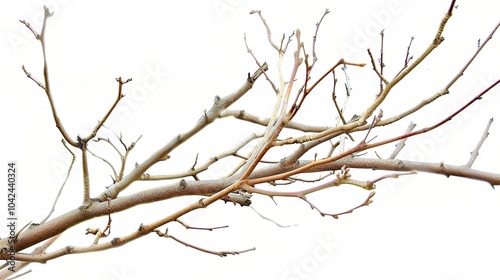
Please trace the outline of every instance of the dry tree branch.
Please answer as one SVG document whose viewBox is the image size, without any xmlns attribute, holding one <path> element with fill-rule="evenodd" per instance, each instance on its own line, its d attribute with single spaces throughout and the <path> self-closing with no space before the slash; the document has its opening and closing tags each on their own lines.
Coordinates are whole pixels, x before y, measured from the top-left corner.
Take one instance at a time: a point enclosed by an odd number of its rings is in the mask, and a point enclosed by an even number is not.
<svg viewBox="0 0 500 280">
<path fill-rule="evenodd" d="M 375 101 L 364 112 L 359 119 L 346 122 L 336 103 L 334 89 L 332 96 L 343 124 L 336 127 L 313 127 L 291 121 L 308 94 L 331 72 L 336 80 L 334 70 L 339 65 L 364 65 L 345 62 L 343 58 L 311 86 L 306 87 L 312 65 L 308 64 L 304 44 L 300 39 L 300 30 L 296 31 L 297 49 L 293 54 L 294 64 L 289 80 L 286 84 L 281 71 L 282 60 L 291 38 L 283 49 L 284 35 L 279 48 L 272 42 L 270 30 L 259 11 L 252 11 L 259 14 L 266 28 L 270 45 L 279 51 L 279 71 L 280 86 L 279 91 L 269 79 L 277 95 L 275 109 L 271 117 L 263 119 L 249 115 L 244 115 L 245 111 L 234 111 L 226 109 L 251 89 L 256 80 L 267 71 L 267 64 L 260 64 L 254 56 L 258 69 L 244 84 L 239 90 L 223 98 L 217 96 L 211 109 L 205 112 L 197 123 L 185 133 L 181 133 L 140 164 L 126 176 L 122 178 L 128 153 L 136 143 L 127 148 L 120 136 L 119 140 L 127 152 L 122 157 L 122 169 L 114 185 L 90 202 L 86 156 L 87 142 L 95 136 L 122 96 L 122 81 L 117 79 L 119 86 L 118 98 L 89 136 L 82 138 L 78 137 L 76 143 L 82 154 L 86 207 L 75 209 L 40 225 L 33 225 L 25 231 L 19 233 L 18 239 L 20 251 L 62 232 L 76 224 L 100 216 L 108 215 L 108 223 L 104 231 L 89 230 L 98 235 L 93 245 L 82 247 L 67 246 L 51 252 L 17 253 L 16 258 L 21 261 L 42 262 L 64 255 L 99 251 L 117 247 L 154 232 L 163 237 L 170 237 L 182 244 L 202 251 L 221 256 L 249 251 L 217 252 L 197 247 L 165 233 L 160 233 L 159 227 L 174 221 L 186 226 L 179 218 L 183 215 L 197 209 L 206 207 L 218 200 L 227 201 L 242 205 L 250 205 L 251 193 L 257 193 L 270 196 L 291 196 L 301 198 L 322 215 L 328 215 L 336 218 L 340 215 L 350 213 L 356 209 L 370 204 L 375 192 L 371 192 L 363 203 L 345 212 L 330 214 L 323 212 L 307 199 L 306 195 L 329 187 L 349 184 L 373 191 L 376 181 L 422 171 L 481 180 L 489 183 L 493 186 L 500 184 L 500 175 L 471 169 L 472 164 L 487 134 L 491 121 L 476 148 L 471 154 L 470 165 L 454 166 L 441 163 L 423 163 L 389 159 L 369 159 L 359 157 L 359 152 L 400 140 L 398 146 L 390 157 L 395 157 L 407 138 L 430 131 L 449 121 L 500 82 L 496 82 L 452 114 L 434 125 L 412 132 L 410 127 L 404 134 L 374 143 L 367 138 L 373 128 L 386 124 L 389 119 L 383 120 L 381 114 L 373 118 L 373 122 L 368 125 L 366 121 L 382 103 L 392 88 L 419 64 L 435 48 L 444 40 L 441 35 L 447 21 L 451 16 L 454 0 L 447 14 L 442 20 L 434 40 L 415 62 L 408 66 L 409 45 L 403 69 L 391 82 L 387 81 L 385 88 L 378 94 Z M 210 159 L 201 166 L 197 166 L 197 159 L 189 170 L 178 174 L 153 176 L 145 173 L 150 167 L 167 158 L 169 153 L 220 117 L 242 115 L 241 119 L 268 126 L 263 136 L 252 134 L 248 139 L 235 148 Z M 206 197 L 150 223 L 141 225 L 127 235 L 98 244 L 100 238 L 109 235 L 112 214 L 134 206 L 186 195 L 198 195 Z M 254 187 L 261 183 L 278 184 L 282 182 L 308 181 L 294 176 L 303 173 L 330 171 L 340 170 L 336 179 L 298 192 L 278 192 L 264 190 Z M 301 156 L 313 147 L 340 135 L 367 130 L 366 136 L 356 146 L 335 156 L 331 156 L 337 144 L 332 145 L 327 158 L 317 159 L 316 153 L 313 161 L 300 160 Z M 261 139 L 253 151 L 232 173 L 219 179 L 199 180 L 198 175 L 220 158 L 238 155 L 238 151 L 255 139 Z M 162 180 L 183 178 L 193 176 L 194 181 L 181 180 L 177 182 L 138 192 L 127 196 L 117 196 L 133 182 L 140 180 Z M 349 168 L 367 168 L 410 172 L 388 174 L 371 181 L 349 179 Z M 294 143 L 303 143 L 287 157 L 278 162 L 270 162 L 262 160 L 268 151 L 276 146 Z M 29 24 L 24 23 L 42 43 L 44 58 L 44 69 L 45 85 L 36 81 L 23 66 L 24 73 L 47 92 L 55 120 L 59 124 L 48 86 L 48 75 L 43 38 L 45 27 L 45 17 L 41 35 L 37 34 Z M 289 104 L 298 71 L 304 59 L 306 66 L 306 80 L 297 94 L 295 103 Z M 311 136 L 284 140 L 277 140 L 283 128 L 297 129 L 306 132 L 319 132 Z M 460 77 L 473 59 L 471 59 L 446 89 L 429 99 L 420 108 L 448 92 L 448 88 Z M 383 76 L 383 31 L 382 34 L 379 78 Z M 1 258 L 9 257 L 4 251 L 6 243 L 0 240 Z M 314 63 L 317 59 L 315 52 L 316 34 L 313 45 Z M 323 17 L 328 13 L 327 9 L 317 26 L 316 35 Z M 496 28 L 480 48 L 491 38 Z M 327 176 L 311 182 L 323 181 Z M 376 65 L 370 53 L 374 70 Z M 60 131 L 65 133 L 61 124 Z M 299 56 L 302 50 L 304 57 Z"/>
</svg>

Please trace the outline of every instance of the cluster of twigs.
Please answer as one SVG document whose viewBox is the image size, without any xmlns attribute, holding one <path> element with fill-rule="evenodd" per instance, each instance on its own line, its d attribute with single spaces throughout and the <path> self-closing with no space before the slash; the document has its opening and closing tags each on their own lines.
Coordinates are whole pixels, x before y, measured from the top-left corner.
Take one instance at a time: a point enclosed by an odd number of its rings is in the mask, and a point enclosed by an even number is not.
<svg viewBox="0 0 500 280">
<path fill-rule="evenodd" d="M 480 180 L 487 182 L 492 186 L 500 184 L 500 175 L 473 169 L 472 165 L 488 133 L 490 122 L 467 164 L 457 166 L 407 161 L 396 159 L 407 138 L 430 131 L 446 123 L 485 94 L 500 82 L 495 82 L 451 115 L 431 126 L 413 132 L 415 124 L 411 124 L 403 134 L 375 142 L 371 134 L 378 127 L 394 123 L 417 111 L 446 94 L 496 32 L 498 25 L 479 46 L 471 58 L 449 83 L 440 91 L 410 108 L 395 115 L 387 117 L 380 108 L 394 86 L 400 82 L 443 42 L 443 31 L 448 20 L 452 15 L 454 0 L 449 9 L 440 23 L 434 38 L 425 51 L 415 57 L 410 54 L 411 40 L 408 46 L 403 66 L 392 79 L 386 77 L 383 50 L 384 31 L 381 32 L 380 58 L 375 59 L 371 51 L 367 50 L 374 71 L 380 80 L 380 88 L 370 105 L 349 121 L 343 114 L 345 109 L 338 105 L 335 87 L 337 80 L 335 74 L 339 68 L 348 66 L 363 67 L 364 64 L 341 59 L 316 78 L 312 75 L 317 58 L 315 49 L 318 31 L 324 18 L 330 12 L 326 10 L 317 24 L 311 52 L 305 49 L 299 28 L 287 38 L 284 34 L 278 44 L 272 39 L 271 30 L 260 11 L 250 12 L 259 16 L 267 32 L 269 43 L 278 55 L 278 81 L 274 81 L 267 75 L 268 65 L 255 56 L 245 40 L 248 52 L 256 62 L 257 70 L 252 74 L 248 74 L 240 88 L 225 97 L 216 96 L 212 105 L 191 129 L 179 134 L 150 156 L 127 172 L 127 157 L 140 139 L 128 145 L 123 142 L 121 135 L 116 137 L 121 145 L 117 146 L 113 140 L 97 136 L 107 119 L 124 95 L 122 87 L 133 79 L 117 78 L 118 92 L 116 100 L 92 131 L 85 137 L 70 138 L 59 118 L 52 97 L 45 48 L 45 31 L 47 20 L 52 14 L 46 7 L 42 29 L 39 35 L 27 21 L 21 21 L 41 43 L 44 63 L 43 82 L 38 80 L 23 66 L 23 70 L 28 77 L 46 92 L 55 123 L 61 134 L 68 150 L 75 156 L 71 150 L 80 150 L 83 169 L 83 204 L 60 216 L 50 219 L 50 214 L 40 223 L 31 225 L 16 235 L 15 258 L 24 265 L 33 262 L 44 262 L 68 254 L 100 251 L 119 246 L 151 233 L 156 233 L 161 237 L 166 237 L 197 250 L 221 256 L 243 253 L 254 248 L 241 251 L 212 251 L 183 241 L 159 228 L 175 221 L 188 228 L 202 230 L 216 230 L 224 227 L 200 228 L 192 227 L 179 220 L 183 215 L 221 200 L 244 206 L 250 205 L 252 194 L 258 194 L 270 197 L 295 197 L 303 200 L 322 215 L 336 218 L 370 204 L 375 194 L 375 183 L 386 178 L 395 178 L 421 171 Z M 230 117 L 264 126 L 264 131 L 251 134 L 233 148 L 220 153 L 200 164 L 197 157 L 195 163 L 184 171 L 173 174 L 151 174 L 147 172 L 151 167 L 168 159 L 172 151 L 218 119 Z M 111 235 L 112 214 L 140 204 L 149 203 L 186 195 L 198 195 L 204 198 L 153 222 L 139 225 L 127 235 L 104 240 Z M 293 121 L 305 101 L 329 75 L 333 76 L 332 98 L 338 113 L 338 124 L 334 126 L 318 126 Z M 368 191 L 366 199 L 356 206 L 339 213 L 327 213 L 314 204 L 306 195 L 329 188 L 346 184 L 357 186 Z M 253 85 L 261 76 L 265 76 L 276 97 L 272 114 L 263 118 L 242 110 L 228 109 L 232 104 L 252 89 Z M 67 246 L 47 253 L 48 246 L 67 229 L 79 223 L 100 216 L 108 216 L 108 222 L 104 230 L 89 228 L 86 233 L 96 235 L 95 240 L 89 246 L 81 247 Z M 113 171 L 113 184 L 98 196 L 91 198 L 87 157 L 89 153 L 105 162 Z M 231 157 L 241 158 L 241 164 L 224 177 L 208 180 L 201 180 L 198 175 L 204 172 L 216 162 Z M 120 167 L 116 168 L 106 159 L 90 151 L 87 144 L 92 140 L 110 145 L 120 155 Z M 395 151 L 387 159 L 362 157 L 360 152 L 398 141 Z M 274 147 L 299 144 L 290 154 L 275 162 L 263 161 L 264 156 Z M 350 169 L 369 169 L 395 171 L 372 180 L 353 179 Z M 165 185 L 138 191 L 130 195 L 120 195 L 135 181 L 168 181 Z M 299 191 L 279 191 L 261 187 L 265 184 L 272 185 L 292 183 L 298 181 L 309 182 Z M 322 144 L 330 145 L 330 152 L 323 157 L 305 158 L 305 153 Z M 356 132 L 365 136 L 350 149 L 338 148 L 344 135 L 352 139 Z M 289 49 L 293 49 L 293 65 L 289 77 L 284 77 L 281 66 L 287 55 Z M 331 176 L 321 176 L 319 180 L 308 181 L 299 177 L 302 173 L 327 172 Z M 0 259 L 8 259 L 8 245 L 3 238 L 0 243 L 2 249 Z M 296 136 L 283 139 L 278 138 L 285 129 L 299 132 Z M 256 142 L 250 154 L 244 156 L 240 151 Z M 34 245 L 39 246 L 29 253 L 23 250 Z M 0 274 L 6 276 L 9 272 L 4 269 Z M 351 85 L 346 84 L 347 96 Z"/>
</svg>

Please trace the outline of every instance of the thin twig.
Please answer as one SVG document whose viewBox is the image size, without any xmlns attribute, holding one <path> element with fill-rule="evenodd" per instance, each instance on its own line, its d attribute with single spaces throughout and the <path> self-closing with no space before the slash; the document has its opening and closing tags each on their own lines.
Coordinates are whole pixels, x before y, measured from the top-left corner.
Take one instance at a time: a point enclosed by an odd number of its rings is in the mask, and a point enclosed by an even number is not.
<svg viewBox="0 0 500 280">
<path fill-rule="evenodd" d="M 383 76 L 382 72 L 377 69 L 374 58 L 372 54 L 370 49 L 367 49 L 373 69 L 377 75 L 380 79 L 380 91 L 377 95 L 379 97 L 383 90 L 383 88 L 382 81 L 384 84 L 388 84 L 390 82 Z"/>
<path fill-rule="evenodd" d="M 474 150 L 471 152 L 471 156 L 469 160 L 466 164 L 466 166 L 471 167 L 474 162 L 479 154 L 479 150 L 488 136 L 490 127 L 493 121 L 493 118 L 490 118 L 481 137 Z"/>
<path fill-rule="evenodd" d="M 52 207 L 48 214 L 39 224 L 41 224 L 45 223 L 55 210 L 58 200 L 66 184 L 70 174 L 76 158 L 75 154 L 70 150 L 66 143 L 64 139 L 60 140 L 64 146 L 72 156 L 72 160 L 70 165 L 69 165 L 65 180 L 63 182 L 60 188 L 52 205 Z"/>
<path fill-rule="evenodd" d="M 271 46 L 276 50 L 281 53 L 282 52 L 284 53 L 286 50 L 287 49 L 283 50 L 279 47 L 272 41 L 271 30 L 268 25 L 266 21 L 262 15 L 260 10 L 253 10 L 248 14 L 258 14 L 260 18 L 266 29 L 267 35 L 268 40 Z"/>
<path fill-rule="evenodd" d="M 406 56 L 404 61 L 402 69 L 396 74 L 394 78 L 398 76 L 402 71 L 408 67 L 408 64 L 412 58 L 414 57 L 409 55 L 410 51 L 410 48 L 412 43 L 414 39 L 413 35 L 410 40 L 409 44 L 407 48 Z"/>
<path fill-rule="evenodd" d="M 297 226 L 296 224 L 290 225 L 283 225 L 275 221 L 274 220 L 263 215 L 254 208 L 255 207 L 250 206 L 251 209 L 258 215 L 263 219 L 269 221 L 273 223 L 277 226 L 283 228 Z"/>
<path fill-rule="evenodd" d="M 319 22 L 316 23 L 316 28 L 315 33 L 313 37 L 312 49 L 313 57 L 313 62 L 311 66 L 311 67 L 314 66 L 315 62 L 318 60 L 316 52 L 316 44 L 319 28 L 322 22 L 326 15 L 330 13 L 330 10 L 326 8 L 322 16 L 319 21 Z"/>
<path fill-rule="evenodd" d="M 210 254 L 216 255 L 221 257 L 225 257 L 229 255 L 238 255 L 242 253 L 244 253 L 255 250 L 255 248 L 250 248 L 245 250 L 239 251 L 215 251 L 206 249 L 189 243 L 181 240 L 168 233 L 163 233 L 158 230 L 154 230 L 160 237 L 171 238 L 181 244 L 199 251 L 204 252 Z"/>
<path fill-rule="evenodd" d="M 395 159 L 395 158 L 404 147 L 406 142 L 407 138 L 400 140 L 396 146 L 395 150 L 394 150 L 388 158 L 389 159 Z M 408 134 L 409 133 L 413 130 L 416 125 L 415 123 L 411 122 L 410 122 L 404 134 Z"/>
<path fill-rule="evenodd" d="M 385 66 L 384 61 L 383 63 L 384 39 L 384 29 L 380 32 L 381 38 L 380 57 L 379 63 L 380 67 L 380 76 L 383 77 L 383 70 Z M 384 79 L 380 79 L 380 90 L 379 94 L 382 93 L 383 89 L 383 82 L 386 84 L 388 83 L 383 81 L 383 80 Z"/>
</svg>

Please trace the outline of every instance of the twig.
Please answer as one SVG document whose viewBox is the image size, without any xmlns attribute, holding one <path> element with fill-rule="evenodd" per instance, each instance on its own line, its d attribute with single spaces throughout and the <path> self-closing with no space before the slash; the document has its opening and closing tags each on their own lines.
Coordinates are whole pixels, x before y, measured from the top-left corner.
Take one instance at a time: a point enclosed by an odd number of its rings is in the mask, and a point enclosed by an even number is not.
<svg viewBox="0 0 500 280">
<path fill-rule="evenodd" d="M 224 225 L 226 226 L 208 227 L 194 227 L 187 224 L 179 219 L 176 219 L 176 223 L 177 222 L 183 226 L 187 229 L 203 230 L 212 231 L 218 229 L 228 228 L 230 226 Z"/>
<path fill-rule="evenodd" d="M 407 138 L 400 140 L 396 146 L 395 150 L 394 150 L 388 158 L 389 159 L 394 159 L 404 147 L 406 142 Z M 415 123 L 411 122 L 410 122 L 404 134 L 407 134 L 411 132 L 416 125 Z"/>
<path fill-rule="evenodd" d="M 258 212 L 254 207 L 250 206 L 251 209 L 258 215 L 263 219 L 269 221 L 273 223 L 277 226 L 283 228 L 297 226 L 296 224 L 292 225 L 284 225 L 280 224 L 272 219 L 265 216 Z"/>
<path fill-rule="evenodd" d="M 316 28 L 315 33 L 313 37 L 312 49 L 313 57 L 313 62 L 311 66 L 312 68 L 318 59 L 316 53 L 316 44 L 319 28 L 322 22 L 326 15 L 330 13 L 330 10 L 326 8 L 322 16 L 319 21 L 319 22 L 316 23 Z"/>
<path fill-rule="evenodd" d="M 111 162 L 106 159 L 102 157 L 97 155 L 90 150 L 88 149 L 86 150 L 93 156 L 101 160 L 108 165 L 111 169 L 114 175 L 114 177 L 112 178 L 115 183 L 118 176 L 118 175 L 115 169 L 111 163 Z"/>
<path fill-rule="evenodd" d="M 263 70 L 266 69 L 267 71 L 267 63 L 265 62 L 261 66 L 261 64 L 253 53 L 253 51 L 249 48 L 246 37 L 246 32 L 244 35 L 244 40 L 247 51 L 252 57 L 259 68 L 259 69 Z M 266 71 L 263 71 L 263 73 L 269 83 L 276 94 L 278 94 L 279 90 L 272 81 L 267 74 Z"/>
<path fill-rule="evenodd" d="M 375 195 L 375 191 L 371 191 L 373 192 L 370 192 L 366 199 L 362 203 L 355 207 L 343 212 L 333 214 L 329 214 L 322 212 L 319 213 L 323 216 L 324 216 L 326 215 L 331 216 L 335 219 L 338 219 L 340 215 L 349 214 L 353 212 L 353 211 L 357 209 L 365 206 L 369 206 L 372 202 L 371 198 Z"/>
<path fill-rule="evenodd" d="M 367 49 L 373 69 L 377 75 L 380 79 L 380 92 L 375 96 L 381 96 L 379 95 L 383 92 L 383 88 L 382 81 L 384 84 L 388 84 L 390 82 L 383 76 L 382 72 L 377 69 L 374 58 L 372 54 L 370 49 Z"/>
<path fill-rule="evenodd" d="M 385 66 L 385 65 L 383 61 L 384 40 L 384 29 L 380 32 L 381 38 L 380 57 L 379 63 L 380 67 L 380 76 L 383 77 L 383 70 Z M 386 85 L 388 83 L 382 80 L 384 79 L 380 79 L 380 90 L 379 94 L 382 93 L 383 89 L 383 81 Z"/>
<path fill-rule="evenodd" d="M 493 121 L 493 118 L 490 118 L 488 122 L 484 131 L 481 137 L 474 150 L 470 153 L 471 155 L 470 159 L 469 160 L 466 164 L 466 166 L 471 167 L 474 162 L 479 154 L 478 152 L 480 148 L 481 147 L 488 136 L 489 134 L 489 129 Z"/>
<path fill-rule="evenodd" d="M 216 156 L 210 158 L 204 163 L 193 169 L 191 168 L 185 171 L 177 173 L 166 175 L 152 175 L 145 173 L 141 176 L 139 180 L 167 180 L 183 178 L 195 175 L 200 173 L 206 170 L 214 163 L 220 160 L 229 156 L 243 157 L 237 154 L 238 151 L 252 141 L 261 137 L 262 137 L 262 134 L 251 134 L 236 146 Z M 231 172 L 225 177 L 228 177 L 235 173 L 239 168 Z M 243 162 L 246 162 L 247 158 L 245 157 Z M 241 165 L 238 166 L 241 167 Z"/>
<path fill-rule="evenodd" d="M 266 21 L 262 15 L 260 10 L 253 10 L 248 13 L 250 14 L 258 14 L 260 18 L 266 29 L 267 35 L 268 40 L 271 46 L 276 50 L 281 53 L 282 52 L 286 52 L 286 50 L 287 49 L 283 50 L 275 44 L 272 40 L 271 31 Z"/>
<path fill-rule="evenodd" d="M 413 56 L 409 56 L 410 48 L 412 43 L 414 39 L 413 35 L 410 40 L 409 44 L 407 48 L 406 56 L 404 61 L 402 69 L 396 74 L 394 78 L 398 76 L 402 71 L 408 67 L 408 63 L 409 63 L 412 58 L 413 60 Z"/>
<path fill-rule="evenodd" d="M 71 151 L 64 140 L 63 138 L 61 141 L 64 146 L 72 156 L 72 160 L 67 172 L 66 177 L 61 186 L 52 205 L 52 207 L 48 214 L 39 224 L 41 224 L 45 223 L 55 210 L 56 205 L 64 187 L 66 184 L 70 174 L 76 158 L 75 154 Z"/>
<path fill-rule="evenodd" d="M 238 255 L 242 253 L 244 253 L 255 250 L 255 248 L 252 248 L 240 251 L 216 251 L 205 249 L 201 247 L 197 246 L 194 245 L 181 240 L 165 232 L 165 233 L 160 232 L 159 230 L 155 230 L 155 231 L 160 237 L 171 238 L 181 244 L 199 251 L 204 252 L 210 254 L 216 255 L 221 257 L 225 257 L 229 255 Z"/>
<path fill-rule="evenodd" d="M 268 117 L 263 118 L 256 115 L 250 113 L 244 110 L 229 110 L 229 109 L 220 114 L 220 118 L 230 117 L 234 117 L 234 118 L 265 126 L 269 123 L 270 118 Z M 309 125 L 304 123 L 300 123 L 292 120 L 286 124 L 285 128 L 297 130 L 305 132 L 319 132 L 332 127 L 324 126 L 319 126 Z"/>
<path fill-rule="evenodd" d="M 29 73 L 24 65 L 23 64 L 22 69 L 28 78 L 32 80 L 34 82 L 40 87 L 45 90 L 45 86 L 40 82 L 33 77 L 30 72 Z"/>
<path fill-rule="evenodd" d="M 127 84 L 128 82 L 132 81 L 132 78 L 126 79 L 128 80 L 123 81 L 121 77 L 119 77 L 115 79 L 118 83 L 118 92 L 116 100 L 108 110 L 108 111 L 98 123 L 94 128 L 92 132 L 86 137 L 82 139 L 85 143 L 89 141 L 97 135 L 97 133 L 102 126 L 120 101 L 125 96 L 123 93 L 123 85 Z"/>
<path fill-rule="evenodd" d="M 489 34 L 487 38 L 483 41 L 481 45 L 476 51 L 474 54 L 464 66 L 452 80 L 446 85 L 444 89 L 447 90 L 463 75 L 465 71 L 468 67 L 475 59 L 476 57 L 488 42 L 492 39 L 494 34 L 500 26 L 500 21 Z"/>
<path fill-rule="evenodd" d="M 100 239 L 104 237 L 104 238 L 109 236 L 111 232 L 111 225 L 112 221 L 111 214 L 112 213 L 111 206 L 111 199 L 108 199 L 107 204 L 108 204 L 107 211 L 108 219 L 107 224 L 104 230 L 102 232 L 99 228 L 95 229 L 87 228 L 85 234 L 92 234 L 97 236 L 94 240 L 93 245 L 97 245 Z"/>
</svg>

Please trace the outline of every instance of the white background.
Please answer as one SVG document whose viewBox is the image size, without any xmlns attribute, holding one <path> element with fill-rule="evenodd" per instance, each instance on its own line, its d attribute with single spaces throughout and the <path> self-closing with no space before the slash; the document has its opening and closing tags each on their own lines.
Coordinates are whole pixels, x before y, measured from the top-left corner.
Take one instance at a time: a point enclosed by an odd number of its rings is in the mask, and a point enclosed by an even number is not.
<svg viewBox="0 0 500 280">
<path fill-rule="evenodd" d="M 275 41 L 299 27 L 306 46 L 310 51 L 314 29 L 325 8 L 332 10 L 320 28 L 317 49 L 319 59 L 313 77 L 313 81 L 341 57 L 353 62 L 369 63 L 366 47 L 378 56 L 380 44 L 378 32 L 384 27 L 386 72 L 391 78 L 401 67 L 410 37 L 414 36 L 411 52 L 415 57 L 427 47 L 449 5 L 448 1 L 231 1 L 181 1 L 160 3 L 156 1 L 2 1 L 0 5 L 0 78 L 2 135 L 1 140 L 1 163 L 16 159 L 19 167 L 18 210 L 21 225 L 44 218 L 64 177 L 70 158 L 60 142 L 61 136 L 54 124 L 46 96 L 20 69 L 23 64 L 38 79 L 42 80 L 42 59 L 40 45 L 18 20 L 26 19 L 39 31 L 44 3 L 55 13 L 48 22 L 46 39 L 53 94 L 60 117 L 69 134 L 86 136 L 117 96 L 115 77 L 134 78 L 124 89 L 126 96 L 106 124 L 129 144 L 143 134 L 129 161 L 130 168 L 177 134 L 190 128 L 212 103 L 215 95 L 223 96 L 237 89 L 256 68 L 254 61 L 246 51 L 243 39 L 245 31 L 250 46 L 260 61 L 269 63 L 271 77 L 276 78 L 276 55 L 267 43 L 265 31 L 257 16 L 247 14 L 252 9 L 261 9 L 272 30 Z M 477 279 L 499 279 L 500 247 L 500 197 L 487 183 L 427 174 L 380 182 L 372 205 L 336 220 L 321 216 L 297 199 L 277 199 L 278 207 L 267 197 L 253 196 L 253 206 L 280 223 L 297 226 L 282 229 L 258 217 L 251 209 L 218 203 L 183 218 L 193 226 L 211 226 L 230 225 L 229 229 L 206 232 L 184 229 L 178 225 L 169 225 L 169 232 L 179 238 L 211 250 L 243 250 L 256 246 L 256 251 L 224 258 L 198 252 L 170 240 L 151 235 L 116 249 L 98 253 L 67 256 L 28 267 L 33 271 L 22 279 L 201 279 L 429 279 L 452 280 Z M 396 87 L 382 107 L 386 116 L 390 116 L 433 94 L 446 85 L 476 50 L 478 39 L 484 40 L 498 20 L 499 4 L 495 1 L 460 1 L 444 33 L 445 41 L 407 80 Z M 499 90 L 495 89 L 467 111 L 437 131 L 410 140 L 399 158 L 461 165 L 466 163 L 489 118 L 498 118 Z M 381 139 L 402 133 L 410 121 L 417 123 L 417 129 L 435 123 L 459 107 L 499 77 L 499 38 L 494 38 L 477 60 L 446 96 L 399 124 L 372 132 Z M 171 155 L 173 160 L 154 172 L 170 173 L 190 168 L 198 151 L 201 161 L 231 147 L 253 131 L 260 132 L 263 128 L 223 119 Z M 200 198 L 195 197 L 171 200 L 157 205 L 138 206 L 128 212 L 113 215 L 112 237 L 131 233 L 141 223 L 148 223 Z M 347 110 L 348 118 L 368 104 L 378 90 L 378 79 L 369 66 L 348 69 L 354 91 Z M 335 112 L 330 97 L 332 83 L 328 80 L 306 103 L 299 120 L 328 125 L 334 125 Z M 347 186 L 310 197 L 328 212 L 340 212 L 363 201 L 366 192 Z M 273 105 L 271 89 L 262 77 L 251 92 L 233 107 L 266 116 Z M 499 173 L 499 125 L 496 119 L 473 167 Z M 61 214 L 81 204 L 81 165 L 77 163 L 54 215 Z M 107 219 L 101 218 L 78 225 L 54 244 L 52 250 L 68 245 L 88 246 L 94 238 L 84 234 L 86 228 L 104 227 Z M 108 166 L 94 160 L 91 170 L 92 195 L 97 195 L 110 183 Z M 214 177 L 229 172 L 232 163 L 219 163 L 202 178 Z M 105 145 L 93 147 L 93 151 L 117 161 L 116 156 Z M 355 172 L 356 179 L 370 180 L 384 173 Z M 146 188 L 149 184 L 133 184 L 126 194 Z M 295 40 L 290 47 L 285 65 L 290 66 Z M 376 151 L 386 156 L 391 152 L 391 146 Z M 103 130 L 102 135 L 112 137 L 110 130 Z M 6 237 L 6 228 L 1 228 L 1 236 Z M 285 78 L 291 68 L 284 67 Z M 337 72 L 342 83 L 343 73 Z M 367 156 L 376 157 L 371 150 Z"/>
</svg>

